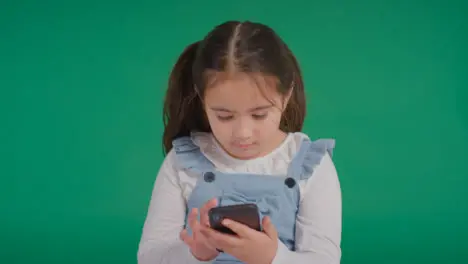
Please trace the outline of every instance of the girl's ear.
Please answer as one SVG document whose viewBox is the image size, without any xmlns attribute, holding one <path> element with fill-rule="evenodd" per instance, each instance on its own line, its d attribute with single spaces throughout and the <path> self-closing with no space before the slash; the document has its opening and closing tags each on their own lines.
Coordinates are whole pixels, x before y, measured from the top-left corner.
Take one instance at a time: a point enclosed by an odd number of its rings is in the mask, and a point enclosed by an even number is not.
<svg viewBox="0 0 468 264">
<path fill-rule="evenodd" d="M 202 108 L 204 109 L 202 110 L 207 110 L 205 109 L 205 105 L 204 100 L 203 100 L 199 90 L 197 86 L 197 85 L 194 84 L 194 87 L 193 87 L 196 93 L 195 93 L 198 100 L 200 100 Z"/>
<path fill-rule="evenodd" d="M 292 83 L 290 88 L 286 95 L 285 95 L 283 103 L 283 113 L 286 109 L 288 104 L 291 97 L 293 93 L 294 87 L 294 80 L 293 83 Z"/>
</svg>

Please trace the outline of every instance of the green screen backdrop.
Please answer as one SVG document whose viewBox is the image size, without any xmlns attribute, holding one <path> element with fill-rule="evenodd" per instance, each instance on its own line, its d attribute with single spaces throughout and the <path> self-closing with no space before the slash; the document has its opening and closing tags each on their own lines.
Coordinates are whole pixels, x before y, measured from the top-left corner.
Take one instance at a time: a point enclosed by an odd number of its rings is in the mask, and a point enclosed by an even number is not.
<svg viewBox="0 0 468 264">
<path fill-rule="evenodd" d="M 2 93 L 2 161 L 0 191 L 0 263 L 88 263 L 136 263 L 136 252 L 154 180 L 163 158 L 161 143 L 162 130 L 161 105 L 169 72 L 177 57 L 186 45 L 199 39 L 215 25 L 230 19 L 251 20 L 265 23 L 275 28 L 296 54 L 303 68 L 309 105 L 305 130 L 312 138 L 332 137 L 338 140 L 335 159 L 343 191 L 343 263 L 468 263 L 468 195 L 466 190 L 468 183 L 468 1 L 362 1 L 273 1 L 91 1 L 1 1 L 0 6 L 0 85 Z"/>
</svg>

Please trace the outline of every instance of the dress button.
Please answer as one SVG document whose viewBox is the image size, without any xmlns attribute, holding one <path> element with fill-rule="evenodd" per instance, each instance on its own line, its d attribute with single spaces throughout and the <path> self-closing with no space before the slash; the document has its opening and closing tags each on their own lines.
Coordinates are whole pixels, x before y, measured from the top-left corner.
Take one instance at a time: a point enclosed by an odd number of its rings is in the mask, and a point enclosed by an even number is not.
<svg viewBox="0 0 468 264">
<path fill-rule="evenodd" d="M 289 188 L 293 188 L 295 186 L 296 182 L 294 179 L 289 177 L 289 179 L 288 177 L 285 181 L 285 185 L 289 187 Z"/>
<path fill-rule="evenodd" d="M 207 172 L 204 174 L 204 178 L 205 182 L 213 182 L 215 179 L 215 174 L 212 172 Z"/>
</svg>

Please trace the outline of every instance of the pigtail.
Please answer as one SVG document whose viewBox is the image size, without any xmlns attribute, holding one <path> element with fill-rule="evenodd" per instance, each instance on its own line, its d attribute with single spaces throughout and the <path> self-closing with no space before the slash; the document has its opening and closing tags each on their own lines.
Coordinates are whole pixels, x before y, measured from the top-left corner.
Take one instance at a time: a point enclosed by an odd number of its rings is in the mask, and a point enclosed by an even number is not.
<svg viewBox="0 0 468 264">
<path fill-rule="evenodd" d="M 187 47 L 179 57 L 171 72 L 168 84 L 168 88 L 164 102 L 163 117 L 164 126 L 163 143 L 164 153 L 167 154 L 172 148 L 172 141 L 178 137 L 189 136 L 191 131 L 209 131 L 209 126 L 204 114 L 202 102 L 196 91 L 193 79 L 193 67 L 199 42 L 195 42 Z"/>
</svg>

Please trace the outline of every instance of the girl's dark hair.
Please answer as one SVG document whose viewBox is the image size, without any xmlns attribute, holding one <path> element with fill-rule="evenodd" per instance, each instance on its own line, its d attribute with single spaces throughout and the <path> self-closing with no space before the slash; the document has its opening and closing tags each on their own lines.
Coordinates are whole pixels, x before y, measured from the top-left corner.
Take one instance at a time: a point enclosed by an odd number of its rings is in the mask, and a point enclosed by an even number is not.
<svg viewBox="0 0 468 264">
<path fill-rule="evenodd" d="M 296 132 L 302 129 L 306 111 L 305 95 L 303 81 L 299 65 L 293 53 L 277 34 L 269 27 L 262 24 L 249 22 L 230 21 L 217 26 L 202 40 L 189 45 L 179 57 L 170 75 L 167 92 L 164 103 L 163 115 L 164 125 L 163 145 L 166 155 L 172 148 L 172 141 L 178 137 L 190 135 L 191 131 L 211 132 L 210 126 L 206 118 L 202 102 L 207 81 L 207 72 L 222 72 L 237 71 L 249 73 L 261 73 L 267 76 L 275 76 L 278 82 L 277 91 L 286 96 L 291 92 L 290 98 L 281 120 L 280 127 L 284 132 Z"/>
</svg>

